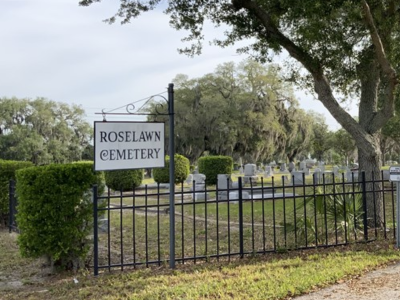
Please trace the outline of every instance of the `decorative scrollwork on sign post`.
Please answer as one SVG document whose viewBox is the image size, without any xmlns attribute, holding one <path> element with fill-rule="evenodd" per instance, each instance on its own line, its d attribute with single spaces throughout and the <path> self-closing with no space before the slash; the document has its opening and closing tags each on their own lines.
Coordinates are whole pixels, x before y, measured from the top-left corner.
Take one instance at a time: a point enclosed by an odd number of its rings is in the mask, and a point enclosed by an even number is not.
<svg viewBox="0 0 400 300">
<path fill-rule="evenodd" d="M 103 109 L 101 113 L 95 113 L 98 114 L 102 114 L 103 118 L 103 121 L 105 121 L 107 115 L 149 115 L 147 116 L 154 115 L 161 115 L 168 116 L 172 114 L 169 110 L 169 105 L 170 100 L 163 96 L 164 93 L 155 94 L 145 98 L 135 101 L 114 109 L 106 111 Z M 149 112 L 150 105 L 153 105 L 153 112 Z M 165 104 L 168 104 L 168 112 L 165 112 L 166 108 Z M 145 102 L 138 107 L 138 103 L 142 102 L 145 101 Z M 162 100 L 163 102 L 157 101 L 157 98 Z"/>
</svg>

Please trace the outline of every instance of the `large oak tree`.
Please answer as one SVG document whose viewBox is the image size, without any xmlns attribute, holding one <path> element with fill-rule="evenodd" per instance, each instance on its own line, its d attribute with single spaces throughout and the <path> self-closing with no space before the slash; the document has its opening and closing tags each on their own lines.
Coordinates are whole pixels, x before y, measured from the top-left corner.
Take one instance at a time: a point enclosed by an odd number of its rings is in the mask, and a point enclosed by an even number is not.
<svg viewBox="0 0 400 300">
<path fill-rule="evenodd" d="M 191 54 L 199 53 L 204 37 L 202 30 L 204 23 L 210 21 L 218 26 L 227 25 L 226 39 L 214 42 L 222 47 L 246 39 L 251 39 L 252 44 L 239 50 L 253 55 L 262 60 L 266 60 L 271 50 L 276 53 L 285 50 L 307 73 L 300 71 L 293 78 L 313 88 L 319 99 L 332 115 L 355 140 L 358 148 L 360 169 L 370 176 L 374 172 L 377 177 L 381 166 L 380 130 L 394 114 L 394 98 L 398 82 L 400 30 L 400 2 L 396 0 L 225 0 L 184 1 L 169 1 L 165 12 L 171 16 L 170 23 L 174 28 L 188 30 L 189 34 L 186 40 L 192 44 L 181 51 Z M 159 0 L 121 0 L 120 10 L 107 21 L 112 22 L 119 18 L 125 23 L 146 11 L 154 9 L 164 1 Z M 358 122 L 340 104 L 341 100 L 337 95 L 348 97 L 357 97 L 359 101 L 359 109 Z M 378 197 L 376 205 L 378 213 L 378 223 L 381 223 L 382 203 Z M 373 196 L 369 204 L 369 217 L 373 219 Z M 80 5 L 88 5 L 101 0 L 81 0 Z"/>
</svg>

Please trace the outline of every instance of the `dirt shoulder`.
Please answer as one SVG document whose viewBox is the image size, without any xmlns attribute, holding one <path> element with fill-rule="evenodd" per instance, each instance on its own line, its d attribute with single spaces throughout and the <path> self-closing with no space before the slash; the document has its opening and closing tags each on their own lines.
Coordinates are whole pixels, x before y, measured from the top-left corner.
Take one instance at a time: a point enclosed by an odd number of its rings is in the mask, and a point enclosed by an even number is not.
<svg viewBox="0 0 400 300">
<path fill-rule="evenodd" d="M 349 280 L 312 293 L 295 298 L 295 300 L 319 300 L 323 299 L 330 300 L 351 300 L 355 299 L 360 300 L 396 300 L 400 299 L 400 262 L 393 265 L 367 273 L 364 275 Z"/>
</svg>

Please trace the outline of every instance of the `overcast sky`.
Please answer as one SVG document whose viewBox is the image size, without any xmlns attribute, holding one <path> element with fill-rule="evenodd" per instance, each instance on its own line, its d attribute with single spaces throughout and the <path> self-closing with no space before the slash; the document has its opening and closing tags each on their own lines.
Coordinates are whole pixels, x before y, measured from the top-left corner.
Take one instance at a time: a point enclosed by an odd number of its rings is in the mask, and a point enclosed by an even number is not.
<svg viewBox="0 0 400 300">
<path fill-rule="evenodd" d="M 120 0 L 106 0 L 88 7 L 80 7 L 77 0 L 0 0 L 0 68 L 0 97 L 25 97 L 29 98 L 44 97 L 55 101 L 78 104 L 85 109 L 88 121 L 101 120 L 101 116 L 95 115 L 95 112 L 112 109 L 166 90 L 167 86 L 177 74 L 186 74 L 192 79 L 214 71 L 217 65 L 229 61 L 239 62 L 245 59 L 246 55 L 237 55 L 234 48 L 221 49 L 214 46 L 206 46 L 201 56 L 192 59 L 177 53 L 177 48 L 182 46 L 181 39 L 186 33 L 176 31 L 169 26 L 167 17 L 161 11 L 147 13 L 127 25 L 109 25 L 101 21 L 113 15 Z M 306 110 L 310 109 L 325 114 L 327 123 L 333 129 L 340 128 L 322 105 L 310 95 L 298 94 L 301 105 Z M 207 27 L 206 37 L 211 39 L 221 32 Z"/>
</svg>

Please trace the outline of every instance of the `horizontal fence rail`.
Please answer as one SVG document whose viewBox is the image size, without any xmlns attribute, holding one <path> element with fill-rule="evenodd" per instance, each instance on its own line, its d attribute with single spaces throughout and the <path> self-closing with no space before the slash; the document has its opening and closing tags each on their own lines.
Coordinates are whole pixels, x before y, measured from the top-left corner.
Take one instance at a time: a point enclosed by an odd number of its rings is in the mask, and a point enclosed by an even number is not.
<svg viewBox="0 0 400 300">
<path fill-rule="evenodd" d="M 372 241 L 378 238 L 395 238 L 395 199 L 393 183 L 383 180 L 382 174 L 368 176 L 361 172 L 359 177 L 354 174 L 347 178 L 342 174 L 338 176 L 322 175 L 318 178 L 307 179 L 304 174 L 299 178 L 292 177 L 290 182 L 285 178 L 260 178 L 257 182 L 240 177 L 233 184 L 228 178 L 225 183 L 221 181 L 214 187 L 196 183 L 181 183 L 175 187 L 175 261 L 182 264 L 189 262 L 195 263 L 200 260 L 227 259 L 260 253 L 277 252 L 299 249 L 345 245 L 350 243 Z M 127 192 L 107 190 L 105 194 L 94 198 L 95 233 L 94 261 L 95 275 L 101 269 L 106 269 L 156 265 L 163 265 L 169 263 L 169 190 L 162 183 Z"/>
</svg>

